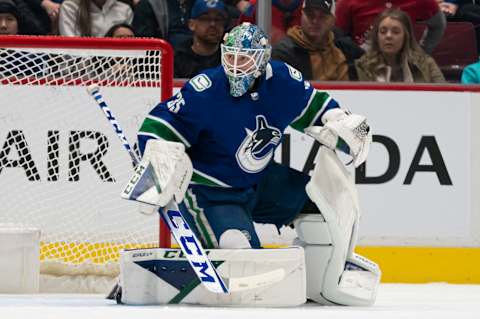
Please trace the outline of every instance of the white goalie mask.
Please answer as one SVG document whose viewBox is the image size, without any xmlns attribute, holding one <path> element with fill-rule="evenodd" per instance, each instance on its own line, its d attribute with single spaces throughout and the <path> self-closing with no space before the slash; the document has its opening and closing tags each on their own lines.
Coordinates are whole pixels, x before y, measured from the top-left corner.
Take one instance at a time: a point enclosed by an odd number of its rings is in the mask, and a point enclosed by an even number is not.
<svg viewBox="0 0 480 319">
<path fill-rule="evenodd" d="M 253 84 L 256 79 L 264 73 L 271 54 L 271 47 L 266 36 L 261 29 L 255 25 L 248 23 L 244 23 L 232 29 L 233 30 L 225 35 L 223 44 L 221 45 L 222 65 L 229 81 L 230 87 L 230 94 L 235 97 L 243 96 Z"/>
</svg>

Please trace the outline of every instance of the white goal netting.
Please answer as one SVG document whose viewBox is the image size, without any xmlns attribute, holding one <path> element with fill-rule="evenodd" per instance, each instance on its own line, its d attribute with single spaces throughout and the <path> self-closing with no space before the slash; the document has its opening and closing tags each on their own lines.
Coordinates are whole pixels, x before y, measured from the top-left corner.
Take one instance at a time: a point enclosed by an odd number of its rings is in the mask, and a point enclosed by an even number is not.
<svg viewBox="0 0 480 319">
<path fill-rule="evenodd" d="M 120 199 L 119 193 L 133 172 L 131 161 L 104 115 L 85 88 L 94 82 L 99 85 L 105 100 L 122 127 L 131 144 L 136 143 L 136 133 L 146 113 L 164 97 L 171 95 L 171 57 L 165 57 L 172 52 L 161 40 L 92 39 L 13 37 L 0 37 L 0 223 L 39 228 L 41 232 L 41 274 L 55 277 L 66 275 L 90 276 L 95 275 L 114 277 L 118 274 L 117 262 L 121 248 L 158 246 L 159 232 L 158 214 L 140 214 L 138 204 Z"/>
</svg>

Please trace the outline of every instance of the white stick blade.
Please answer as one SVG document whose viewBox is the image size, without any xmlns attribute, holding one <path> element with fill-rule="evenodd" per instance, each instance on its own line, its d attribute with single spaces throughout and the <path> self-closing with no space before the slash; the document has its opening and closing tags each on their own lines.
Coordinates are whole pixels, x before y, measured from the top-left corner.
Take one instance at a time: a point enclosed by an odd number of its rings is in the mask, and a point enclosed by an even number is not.
<svg viewBox="0 0 480 319">
<path fill-rule="evenodd" d="M 96 84 L 92 84 L 87 87 L 87 92 L 91 95 L 92 95 L 98 92 L 99 90 L 99 86 Z"/>
</svg>

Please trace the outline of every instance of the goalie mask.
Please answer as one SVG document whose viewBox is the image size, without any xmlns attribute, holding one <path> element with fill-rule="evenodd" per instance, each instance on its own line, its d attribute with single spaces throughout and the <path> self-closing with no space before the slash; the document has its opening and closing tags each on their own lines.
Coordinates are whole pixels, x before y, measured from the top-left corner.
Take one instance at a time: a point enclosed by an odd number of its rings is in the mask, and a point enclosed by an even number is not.
<svg viewBox="0 0 480 319">
<path fill-rule="evenodd" d="M 256 79 L 264 73 L 271 54 L 271 47 L 266 36 L 262 30 L 255 25 L 248 23 L 244 23 L 232 29 L 232 30 L 224 36 L 224 42 L 221 46 L 222 64 L 230 85 L 230 94 L 235 97 L 243 96 L 251 87 Z"/>
</svg>

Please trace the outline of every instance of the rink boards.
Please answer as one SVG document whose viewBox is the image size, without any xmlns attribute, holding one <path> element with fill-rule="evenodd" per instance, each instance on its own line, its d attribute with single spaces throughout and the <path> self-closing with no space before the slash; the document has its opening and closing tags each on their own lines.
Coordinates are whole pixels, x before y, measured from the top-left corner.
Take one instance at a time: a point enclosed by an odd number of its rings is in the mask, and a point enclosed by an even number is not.
<svg viewBox="0 0 480 319">
<path fill-rule="evenodd" d="M 480 181 L 478 164 L 480 146 L 478 125 L 480 98 L 478 90 L 454 86 L 397 87 L 324 85 L 321 89 L 326 89 L 342 105 L 354 112 L 366 115 L 373 129 L 374 139 L 369 158 L 364 168 L 355 172 L 363 213 L 358 251 L 381 264 L 384 282 L 414 282 L 437 281 L 480 283 L 480 272 L 473 267 L 480 262 L 480 206 L 478 197 Z M 128 178 L 131 165 L 125 152 L 108 125 L 88 99 L 81 103 L 71 103 L 75 96 L 85 95 L 84 88 L 71 88 L 74 97 L 55 104 L 61 97 L 55 88 L 49 90 L 22 88 L 31 97 L 24 104 L 3 93 L 1 117 L 3 124 L 0 130 L 0 137 L 4 140 L 9 132 L 23 132 L 38 169 L 40 180 L 31 181 L 20 167 L 3 167 L 0 173 L 2 200 L 1 209 L 11 209 L 16 214 L 24 214 L 37 207 L 40 202 L 43 210 L 34 215 L 42 215 L 42 221 L 53 228 L 58 225 L 59 217 L 79 209 L 92 211 L 97 224 L 74 222 L 74 227 L 84 233 L 93 232 L 94 238 L 104 238 L 105 252 L 110 260 L 118 256 L 109 247 L 121 247 L 115 242 L 107 242 L 113 232 L 123 232 L 119 225 L 126 216 L 138 215 L 138 207 L 116 197 Z M 108 138 L 108 151 L 102 159 L 114 177 L 114 181 L 103 181 L 88 163 L 81 164 L 80 180 L 69 180 L 69 131 L 98 131 Z M 128 88 L 105 89 L 104 94 L 132 142 L 144 114 L 156 104 L 151 100 L 142 105 L 130 105 L 123 97 Z M 316 147 L 310 137 L 287 130 L 288 141 L 277 150 L 276 159 L 307 173 L 311 170 Z M 59 150 L 60 169 L 58 179 L 52 181 L 46 153 L 48 132 L 60 131 Z M 70 242 L 51 242 L 45 245 L 59 247 L 75 245 L 88 252 L 93 244 L 87 238 Z M 157 237 L 147 225 L 145 229 L 138 228 L 149 243 Z M 9 159 L 15 159 L 15 153 L 10 149 Z M 43 191 L 47 198 L 35 197 Z M 82 194 L 72 201 L 72 194 Z M 84 190 L 93 191 L 92 198 Z"/>
<path fill-rule="evenodd" d="M 359 190 L 362 209 L 359 252 L 378 262 L 383 269 L 383 282 L 418 282 L 443 281 L 460 283 L 471 282 L 480 282 L 480 270 L 475 266 L 480 260 L 480 208 L 478 199 L 480 175 L 479 168 L 479 133 L 478 122 L 480 118 L 478 90 L 457 86 L 433 86 L 417 87 L 399 86 L 392 88 L 381 86 L 357 87 L 336 87 L 332 85 L 325 87 L 339 103 L 353 112 L 363 114 L 368 118 L 373 130 L 373 143 L 366 165 L 355 170 L 356 182 Z M 278 153 L 277 159 L 290 158 L 291 166 L 306 172 L 310 167 L 311 152 L 315 147 L 309 138 L 292 132 L 289 157 Z"/>
</svg>

